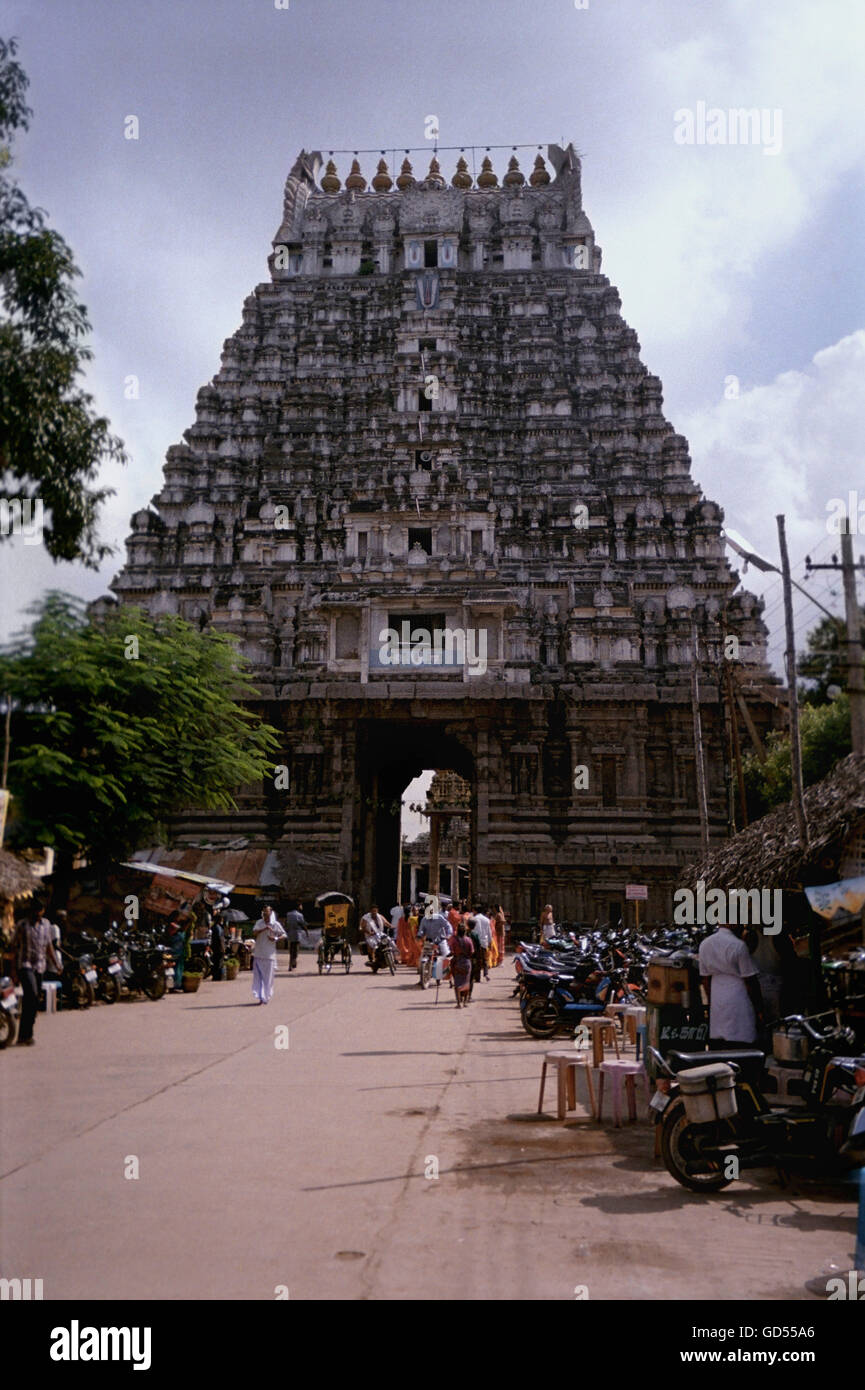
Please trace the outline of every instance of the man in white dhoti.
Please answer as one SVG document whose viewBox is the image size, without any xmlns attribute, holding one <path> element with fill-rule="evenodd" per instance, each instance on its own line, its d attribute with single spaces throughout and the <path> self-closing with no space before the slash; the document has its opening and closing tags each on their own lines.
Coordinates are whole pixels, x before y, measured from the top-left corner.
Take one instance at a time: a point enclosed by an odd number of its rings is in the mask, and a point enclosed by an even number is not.
<svg viewBox="0 0 865 1390">
<path fill-rule="evenodd" d="M 272 998 L 276 966 L 276 950 L 278 940 L 285 937 L 286 933 L 268 904 L 262 908 L 262 916 L 252 928 L 255 944 L 253 951 L 253 974 L 252 987 L 253 997 L 261 1004 L 265 1004 Z"/>
</svg>

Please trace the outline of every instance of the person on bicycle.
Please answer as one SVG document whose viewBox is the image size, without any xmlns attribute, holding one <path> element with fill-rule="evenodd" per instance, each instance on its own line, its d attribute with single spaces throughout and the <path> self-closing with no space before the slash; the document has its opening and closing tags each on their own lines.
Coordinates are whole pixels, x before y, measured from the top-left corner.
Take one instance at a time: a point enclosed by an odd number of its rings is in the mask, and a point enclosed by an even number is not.
<svg viewBox="0 0 865 1390">
<path fill-rule="evenodd" d="M 452 932 L 450 924 L 445 916 L 441 913 L 437 899 L 432 899 L 428 905 L 427 910 L 419 925 L 417 937 L 437 946 L 440 955 L 444 957 L 449 955 L 448 939 Z"/>
</svg>

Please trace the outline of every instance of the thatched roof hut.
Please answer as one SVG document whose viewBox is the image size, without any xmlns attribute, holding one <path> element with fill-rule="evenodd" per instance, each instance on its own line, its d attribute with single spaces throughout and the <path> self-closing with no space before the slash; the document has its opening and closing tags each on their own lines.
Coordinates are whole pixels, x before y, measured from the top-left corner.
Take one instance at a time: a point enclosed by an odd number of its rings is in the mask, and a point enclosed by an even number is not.
<svg viewBox="0 0 865 1390">
<path fill-rule="evenodd" d="M 36 889 L 38 881 L 26 862 L 8 851 L 0 849 L 0 931 L 5 945 L 9 941 L 14 925 L 14 904 L 17 900 L 29 897 Z"/>
<path fill-rule="evenodd" d="M 699 879 L 705 881 L 707 888 L 778 888 L 795 892 L 807 886 L 837 881 L 845 848 L 865 824 L 865 755 L 850 753 L 823 780 L 808 788 L 803 795 L 810 842 L 805 850 L 799 843 L 797 821 L 792 802 L 781 806 L 718 846 L 702 862 L 686 866 L 680 877 L 680 886 L 694 888 Z"/>
<path fill-rule="evenodd" d="M 37 885 L 37 880 L 26 862 L 10 852 L 0 849 L 0 901 L 13 902 L 19 898 L 26 897 L 33 893 Z"/>
</svg>

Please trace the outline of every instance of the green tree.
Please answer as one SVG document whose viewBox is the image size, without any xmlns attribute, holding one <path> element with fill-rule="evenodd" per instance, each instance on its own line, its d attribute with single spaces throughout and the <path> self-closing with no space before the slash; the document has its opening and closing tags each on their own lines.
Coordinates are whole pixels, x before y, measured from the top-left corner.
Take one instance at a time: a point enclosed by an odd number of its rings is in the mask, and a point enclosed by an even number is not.
<svg viewBox="0 0 865 1390">
<path fill-rule="evenodd" d="M 17 42 L 0 40 L 0 467 L 9 496 L 41 501 L 44 516 L 43 537 L 46 550 L 56 560 L 79 560 L 94 569 L 111 549 L 98 541 L 96 523 L 99 506 L 113 490 L 94 486 L 102 463 L 127 460 L 121 441 L 110 433 L 108 421 L 94 414 L 93 399 L 79 384 L 81 369 L 93 354 L 82 342 L 90 327 L 86 309 L 74 294 L 73 281 L 80 274 L 64 238 L 46 226 L 43 210 L 34 208 L 7 172 L 12 162 L 11 141 L 17 131 L 28 129 L 31 112 L 24 99 L 29 79 L 15 58 Z"/>
<path fill-rule="evenodd" d="M 239 702 L 255 695 L 232 639 L 208 629 L 202 632 L 176 616 L 154 619 L 139 609 L 120 607 L 91 622 L 81 601 L 54 591 L 34 607 L 35 620 L 30 632 L 10 645 L 0 658 L 0 689 L 11 694 L 13 714 L 9 782 L 15 813 L 11 831 L 18 844 L 54 846 L 69 864 L 74 854 L 84 854 L 99 865 L 126 853 L 150 837 L 167 817 L 188 808 L 232 810 L 237 788 L 265 776 L 277 745 L 276 733 Z"/>
<path fill-rule="evenodd" d="M 850 706 L 845 693 L 830 702 L 818 705 L 806 704 L 800 709 L 800 732 L 802 751 L 803 782 L 806 787 L 820 780 L 830 772 L 837 762 L 851 751 Z M 762 764 L 754 754 L 745 759 L 744 770 L 750 818 L 756 819 L 778 805 L 789 801 L 792 793 L 790 734 L 775 732 L 767 736 L 767 759 Z"/>
<path fill-rule="evenodd" d="M 806 639 L 806 652 L 799 660 L 797 666 L 798 673 L 807 683 L 799 687 L 800 699 L 810 704 L 826 704 L 830 698 L 828 690 L 833 685 L 843 690 L 847 688 L 846 621 L 839 617 L 832 619 L 825 617 L 809 632 Z M 865 607 L 861 610 L 861 629 L 863 642 L 865 642 Z"/>
</svg>

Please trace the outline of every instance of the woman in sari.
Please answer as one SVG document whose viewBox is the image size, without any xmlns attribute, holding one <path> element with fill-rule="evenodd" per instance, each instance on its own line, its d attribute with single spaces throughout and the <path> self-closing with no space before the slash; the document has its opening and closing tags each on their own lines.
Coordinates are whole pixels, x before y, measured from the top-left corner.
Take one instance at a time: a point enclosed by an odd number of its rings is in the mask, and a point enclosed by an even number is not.
<svg viewBox="0 0 865 1390">
<path fill-rule="evenodd" d="M 492 968 L 501 963 L 501 959 L 499 953 L 497 932 L 496 931 L 496 912 L 492 907 L 488 907 L 486 914 L 490 921 L 491 928 L 490 935 L 491 938 L 488 950 L 488 967 Z"/>
<path fill-rule="evenodd" d="M 418 964 L 419 952 L 416 938 L 417 918 L 410 910 L 407 916 L 405 911 L 397 924 L 396 939 L 401 964 L 414 967 Z"/>
<path fill-rule="evenodd" d="M 503 909 L 500 904 L 495 913 L 491 914 L 494 933 L 493 938 L 496 948 L 496 959 L 494 963 L 491 958 L 491 964 L 503 964 L 505 955 L 505 939 L 506 917 Z"/>
<path fill-rule="evenodd" d="M 460 922 L 455 934 L 449 940 L 451 955 L 450 971 L 456 998 L 457 1008 L 468 1004 L 470 998 L 472 965 L 474 947 L 464 922 Z"/>
</svg>

